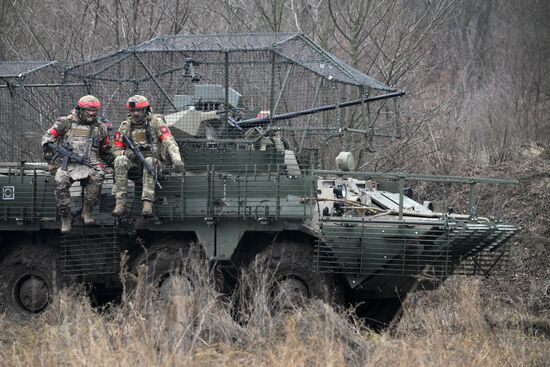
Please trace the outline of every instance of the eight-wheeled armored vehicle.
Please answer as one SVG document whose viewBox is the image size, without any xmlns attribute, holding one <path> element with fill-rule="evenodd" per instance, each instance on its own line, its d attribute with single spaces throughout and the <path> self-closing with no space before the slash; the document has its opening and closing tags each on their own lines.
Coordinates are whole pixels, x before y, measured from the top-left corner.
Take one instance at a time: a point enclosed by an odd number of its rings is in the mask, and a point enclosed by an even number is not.
<svg viewBox="0 0 550 367">
<path fill-rule="evenodd" d="M 432 289 L 455 272 L 481 274 L 491 272 L 506 252 L 506 245 L 518 228 L 484 213 L 476 192 L 481 186 L 512 183 L 506 180 L 386 173 L 361 172 L 350 151 L 383 135 L 379 121 L 391 121 L 391 136 L 399 138 L 398 113 L 388 113 L 393 101 L 403 94 L 351 68 L 301 34 L 243 34 L 233 35 L 162 36 L 137 46 L 65 69 L 61 105 L 67 105 L 81 94 L 92 93 L 104 101 L 104 115 L 111 121 L 123 120 L 122 104 L 127 96 L 138 93 L 150 97 L 154 109 L 163 114 L 179 144 L 186 169 L 183 175 L 161 166 L 153 219 L 140 217 L 140 176 L 131 177 L 128 216 L 122 219 L 113 218 L 112 176 L 108 174 L 99 205 L 95 209 L 96 226 L 84 226 L 75 219 L 71 233 L 61 235 L 56 213 L 53 178 L 44 162 L 3 163 L 0 168 L 0 302 L 4 309 L 30 315 L 45 310 L 60 279 L 73 279 L 93 283 L 96 294 L 116 294 L 121 288 L 119 277 L 121 252 L 128 254 L 130 269 L 147 262 L 150 278 L 160 286 L 182 258 L 179 254 L 197 243 L 207 259 L 219 269 L 225 288 L 234 288 L 233 277 L 258 257 L 275 273 L 278 286 L 301 296 L 341 302 L 363 302 L 370 317 L 383 322 L 390 321 L 407 293 L 420 287 Z M 454 184 L 467 187 L 469 195 L 458 203 L 460 214 L 448 209 L 434 210 L 433 204 L 411 191 L 410 183 L 426 182 L 445 187 Z M 76 183 L 72 188 L 73 211 L 79 211 L 82 188 Z"/>
</svg>

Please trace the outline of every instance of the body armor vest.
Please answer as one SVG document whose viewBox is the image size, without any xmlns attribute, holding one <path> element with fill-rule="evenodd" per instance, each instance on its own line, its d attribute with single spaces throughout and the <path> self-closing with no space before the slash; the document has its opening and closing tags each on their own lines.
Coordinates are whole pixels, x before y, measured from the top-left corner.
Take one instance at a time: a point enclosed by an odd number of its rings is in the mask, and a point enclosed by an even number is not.
<svg viewBox="0 0 550 367">
<path fill-rule="evenodd" d="M 156 116 L 153 115 L 150 120 L 143 122 L 145 123 L 139 124 L 133 123 L 129 121 L 128 126 L 130 132 L 129 136 L 137 147 L 142 151 L 145 157 L 151 156 L 155 155 L 158 149 L 157 144 L 158 144 L 158 140 L 152 130 L 153 129 L 153 125 L 157 123 Z"/>
<path fill-rule="evenodd" d="M 64 138 L 65 143 L 69 145 L 75 153 L 89 158 L 92 164 L 95 164 L 99 162 L 99 154 L 100 132 L 95 123 L 90 125 L 77 122 L 71 120 L 71 125 Z"/>
</svg>

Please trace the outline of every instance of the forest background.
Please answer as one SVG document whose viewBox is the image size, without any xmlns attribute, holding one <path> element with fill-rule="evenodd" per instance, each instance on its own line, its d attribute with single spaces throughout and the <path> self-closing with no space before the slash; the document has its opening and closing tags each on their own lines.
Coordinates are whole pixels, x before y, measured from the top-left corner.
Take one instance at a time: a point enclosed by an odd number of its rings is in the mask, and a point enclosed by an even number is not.
<svg viewBox="0 0 550 367">
<path fill-rule="evenodd" d="M 161 1 L 139 0 L 43 0 L 3 0 L 0 4 L 0 60 L 57 60 L 74 64 L 145 41 L 162 34 L 222 33 L 227 32 L 303 32 L 325 49 L 359 70 L 391 86 L 406 91 L 407 96 L 401 104 L 401 122 L 408 127 L 406 139 L 391 141 L 382 139 L 368 157 L 363 157 L 365 147 L 357 146 L 355 153 L 361 156 L 364 169 L 452 172 L 487 163 L 499 164 L 528 149 L 541 150 L 550 143 L 548 117 L 550 85 L 550 48 L 546 46 L 550 37 L 550 3 L 538 0 L 496 0 L 478 1 L 468 0 L 414 1 L 392 0 L 272 0 L 169 0 Z"/>
<path fill-rule="evenodd" d="M 403 139 L 376 139 L 373 146 L 353 146 L 363 170 L 508 177 L 518 179 L 520 184 L 504 189 L 505 218 L 523 227 L 513 244 L 511 269 L 497 279 L 455 280 L 438 292 L 410 299 L 399 327 L 375 337 L 357 325 L 348 324 L 326 309 L 310 309 L 296 315 L 281 329 L 264 320 L 261 327 L 251 323 L 241 336 L 217 339 L 202 343 L 165 340 L 161 347 L 152 340 L 173 334 L 149 334 L 151 345 L 132 344 L 132 334 L 123 345 L 104 345 L 98 342 L 123 324 L 135 327 L 136 341 L 145 335 L 138 335 L 156 313 L 146 308 L 139 312 L 130 304 L 119 313 L 122 320 L 103 319 L 74 298 L 58 305 L 41 323 L 19 330 L 0 317 L 4 332 L 0 340 L 0 355 L 9 364 L 35 364 L 54 365 L 68 362 L 56 350 L 74 343 L 67 351 L 74 364 L 133 364 L 138 356 L 149 363 L 161 365 L 227 363 L 339 365 L 343 363 L 362 365 L 444 365 L 543 365 L 549 360 L 550 312 L 550 218 L 547 213 L 550 197 L 550 2 L 541 0 L 378 0 L 41 0 L 0 0 L 0 60 L 58 60 L 73 64 L 149 40 L 157 35 L 240 32 L 303 32 L 333 55 L 382 82 L 407 92 L 400 100 L 400 119 L 406 127 Z M 190 336 L 202 334 L 205 326 L 216 322 L 218 328 L 227 327 L 213 313 L 204 324 L 192 326 Z M 157 351 L 165 347 L 177 352 L 159 355 Z M 40 350 L 42 354 L 21 352 L 27 350 Z"/>
</svg>

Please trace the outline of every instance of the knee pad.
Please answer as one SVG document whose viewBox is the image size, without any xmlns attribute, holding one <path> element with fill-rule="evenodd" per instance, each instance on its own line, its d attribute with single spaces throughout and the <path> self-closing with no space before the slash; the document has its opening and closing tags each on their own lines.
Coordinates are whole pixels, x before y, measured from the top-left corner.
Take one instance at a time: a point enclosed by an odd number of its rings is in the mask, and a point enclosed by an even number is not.
<svg viewBox="0 0 550 367">
<path fill-rule="evenodd" d="M 114 161 L 114 165 L 115 169 L 127 168 L 129 164 L 129 160 L 126 156 L 120 155 L 122 156 L 117 156 Z"/>
</svg>

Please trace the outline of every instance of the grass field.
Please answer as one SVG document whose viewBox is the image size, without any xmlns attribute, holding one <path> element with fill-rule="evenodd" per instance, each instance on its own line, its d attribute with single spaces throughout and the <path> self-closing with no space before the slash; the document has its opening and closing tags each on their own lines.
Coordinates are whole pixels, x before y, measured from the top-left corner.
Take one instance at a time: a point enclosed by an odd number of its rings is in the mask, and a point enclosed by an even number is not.
<svg viewBox="0 0 550 367">
<path fill-rule="evenodd" d="M 195 262 L 188 270 L 189 279 L 174 278 L 169 292 L 160 296 L 140 279 L 130 279 L 124 283 L 135 284 L 116 304 L 101 309 L 93 308 L 81 288 L 64 289 L 45 313 L 23 323 L 0 313 L 0 366 L 264 366 L 516 366 L 550 366 L 550 246 L 550 216 L 547 210 L 550 200 L 550 160 L 539 159 L 519 164 L 508 171 L 521 182 L 501 193 L 507 203 L 506 219 L 524 228 L 513 240 L 510 265 L 502 276 L 488 279 L 480 278 L 452 277 L 434 292 L 416 292 L 406 299 L 402 319 L 379 333 L 367 328 L 351 309 L 335 309 L 316 300 L 304 307 L 273 315 L 264 273 L 249 274 L 241 280 L 242 288 L 234 299 L 216 293 L 206 264 Z"/>
<path fill-rule="evenodd" d="M 399 322 L 379 333 L 371 331 L 348 309 L 337 310 L 319 301 L 273 316 L 266 291 L 259 282 L 249 281 L 241 294 L 246 294 L 246 301 L 237 303 L 218 294 L 210 282 L 202 276 L 204 269 L 197 269 L 192 279 L 193 289 L 189 289 L 188 282 L 175 278 L 168 293 L 160 296 L 141 282 L 118 303 L 102 309 L 92 308 L 88 298 L 79 289 L 63 290 L 47 312 L 28 321 L 18 322 L 0 315 L 0 365 L 5 366 L 210 366 L 224 365 L 271 366 L 547 366 L 550 360 L 550 319 L 532 316 L 523 305 L 484 295 L 482 279 L 454 277 L 436 292 L 418 292 L 406 301 L 403 316 Z"/>
</svg>

